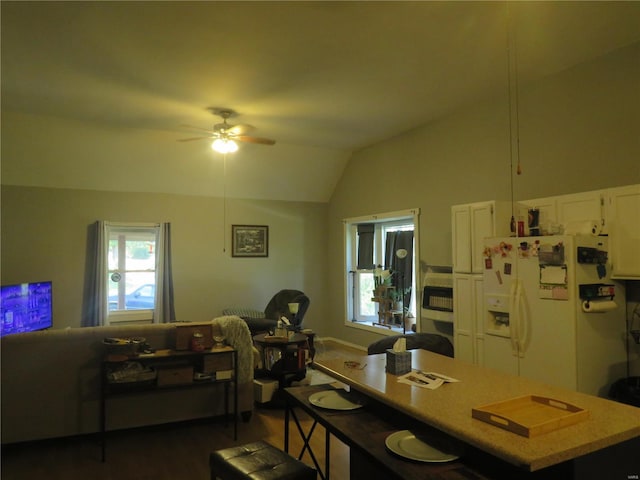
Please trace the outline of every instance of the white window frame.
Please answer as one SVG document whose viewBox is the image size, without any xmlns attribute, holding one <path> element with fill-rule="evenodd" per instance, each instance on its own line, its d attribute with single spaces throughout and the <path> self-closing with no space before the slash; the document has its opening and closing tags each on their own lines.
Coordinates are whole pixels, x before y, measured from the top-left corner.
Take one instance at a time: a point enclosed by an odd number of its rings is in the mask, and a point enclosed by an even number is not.
<svg viewBox="0 0 640 480">
<path fill-rule="evenodd" d="M 386 226 L 399 225 L 413 223 L 414 239 L 412 302 L 415 312 L 416 331 L 420 330 L 420 310 L 417 306 L 416 297 L 416 292 L 419 287 L 419 262 L 417 245 L 419 245 L 419 208 L 344 219 L 344 249 L 345 280 L 344 304 L 345 326 L 388 335 L 395 335 L 402 332 L 402 327 L 395 327 L 389 328 L 371 325 L 377 320 L 377 316 L 359 322 L 355 298 L 358 287 L 357 262 L 357 225 L 364 223 L 373 223 L 376 227 L 374 250 L 374 258 L 378 258 L 383 250 L 384 236 L 382 232 L 378 233 L 378 226 L 384 232 Z"/>
<path fill-rule="evenodd" d="M 102 293 L 107 309 L 105 320 L 105 325 L 113 325 L 131 323 L 153 323 L 155 308 L 147 309 L 123 310 L 109 310 L 109 280 L 107 278 L 104 284 L 104 290 Z M 103 267 L 109 278 L 113 272 L 109 268 L 109 240 L 113 232 L 122 232 L 126 235 L 128 231 L 131 235 L 142 232 L 155 235 L 155 245 L 158 245 L 160 230 L 160 224 L 142 223 L 115 223 L 109 222 L 106 226 L 106 234 L 105 238 L 106 246 L 105 250 L 107 254 L 105 258 L 106 265 Z M 154 252 L 155 260 L 154 271 L 155 283 L 157 286 L 158 280 L 158 268 L 157 247 Z M 155 304 L 156 299 L 154 299 L 154 308 Z"/>
</svg>

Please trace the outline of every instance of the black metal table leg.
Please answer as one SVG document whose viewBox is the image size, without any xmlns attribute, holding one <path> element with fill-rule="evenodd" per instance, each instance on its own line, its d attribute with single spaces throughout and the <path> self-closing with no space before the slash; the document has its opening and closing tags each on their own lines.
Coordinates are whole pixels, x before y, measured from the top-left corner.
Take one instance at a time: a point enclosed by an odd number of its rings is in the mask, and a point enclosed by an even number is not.
<svg viewBox="0 0 640 480">
<path fill-rule="evenodd" d="M 298 460 L 301 460 L 306 450 L 308 450 L 310 456 L 317 470 L 321 480 L 329 480 L 328 472 L 329 470 L 329 454 L 328 450 L 325 459 L 325 472 L 323 473 L 319 463 L 310 445 L 310 440 L 318 423 L 316 419 L 307 434 L 305 434 L 303 429 L 293 407 L 287 402 L 287 407 L 285 411 L 285 452 L 288 452 L 289 433 L 288 430 L 289 418 L 292 417 L 300 435 L 304 443 L 302 450 L 298 456 Z M 326 444 L 329 444 L 329 433 L 327 432 Z"/>
</svg>

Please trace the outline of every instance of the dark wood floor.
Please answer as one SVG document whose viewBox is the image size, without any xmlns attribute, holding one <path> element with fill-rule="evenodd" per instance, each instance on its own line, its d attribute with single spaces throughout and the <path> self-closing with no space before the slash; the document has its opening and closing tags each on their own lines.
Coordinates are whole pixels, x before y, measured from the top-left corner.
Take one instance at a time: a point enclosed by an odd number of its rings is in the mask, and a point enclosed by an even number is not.
<svg viewBox="0 0 640 480">
<path fill-rule="evenodd" d="M 225 428 L 224 422 L 216 420 L 175 424 L 124 431 L 110 432 L 107 437 L 107 462 L 101 463 L 101 446 L 99 436 L 87 436 L 78 438 L 51 440 L 4 446 L 2 450 L 1 480 L 25 480 L 29 479 L 56 480 L 150 480 L 209 479 L 208 457 L 212 451 L 262 439 L 280 448 L 284 446 L 284 410 L 257 408 L 248 423 L 239 422 L 238 441 L 233 441 L 233 429 L 231 425 Z M 332 479 L 349 479 L 349 460 L 348 447 L 331 437 L 331 467 Z M 312 447 L 320 463 L 324 466 L 324 428 L 317 426 L 312 439 Z M 291 451 L 296 457 L 302 447 L 302 441 L 291 423 Z M 306 452 L 303 461 L 313 467 L 310 457 Z M 308 430 L 312 422 L 307 418 L 303 423 Z"/>
</svg>

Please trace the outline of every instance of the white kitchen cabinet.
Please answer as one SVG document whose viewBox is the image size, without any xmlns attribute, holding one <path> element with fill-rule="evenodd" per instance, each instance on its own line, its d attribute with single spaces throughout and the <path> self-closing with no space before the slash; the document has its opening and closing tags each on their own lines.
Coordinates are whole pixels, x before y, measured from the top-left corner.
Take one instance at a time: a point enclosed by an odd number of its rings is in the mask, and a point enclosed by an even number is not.
<svg viewBox="0 0 640 480">
<path fill-rule="evenodd" d="M 470 209 L 469 205 L 457 205 L 452 207 L 452 242 L 453 272 L 471 273 L 471 230 Z"/>
<path fill-rule="evenodd" d="M 454 278 L 453 287 L 454 304 L 453 315 L 454 352 L 455 358 L 479 364 L 484 357 L 483 349 L 484 345 L 483 318 L 483 278 L 485 238 L 508 235 L 510 231 L 511 204 L 507 202 L 488 201 L 452 206 L 452 245 Z"/>
<path fill-rule="evenodd" d="M 605 190 L 592 191 L 519 201 L 516 216 L 527 221 L 528 208 L 537 208 L 539 212 L 539 224 L 542 233 L 553 234 L 563 233 L 560 231 L 555 232 L 551 231 L 555 224 L 562 226 L 564 230 L 571 230 L 578 231 L 585 227 L 583 223 L 595 221 L 600 225 L 600 234 L 608 234 L 608 225 L 606 219 L 605 199 L 607 195 Z"/>
<path fill-rule="evenodd" d="M 481 364 L 484 357 L 483 312 L 483 275 L 454 274 L 454 358 L 472 363 Z"/>
<path fill-rule="evenodd" d="M 547 197 L 521 201 L 518 205 L 516 221 L 523 218 L 528 225 L 528 209 L 538 209 L 539 213 L 538 223 L 541 233 L 548 232 L 552 229 L 553 225 L 558 223 L 557 206 L 557 197 Z"/>
<path fill-rule="evenodd" d="M 482 273 L 483 263 L 484 238 L 508 234 L 511 215 L 510 203 L 505 202 L 488 201 L 452 206 L 452 241 L 453 271 L 459 273 Z"/>
<path fill-rule="evenodd" d="M 485 312 L 484 304 L 483 275 L 473 275 L 472 281 L 473 289 L 473 303 L 475 308 L 474 317 L 474 322 L 475 322 L 473 334 L 474 342 L 474 363 L 480 365 L 484 365 L 484 318 Z"/>
<path fill-rule="evenodd" d="M 601 233 L 603 234 L 607 233 L 607 226 L 604 217 L 604 200 L 606 192 L 602 190 L 563 195 L 556 197 L 558 222 L 564 226 L 566 231 L 567 227 L 581 222 L 594 221 L 600 223 Z"/>
<path fill-rule="evenodd" d="M 609 226 L 609 253 L 612 266 L 612 279 L 640 279 L 640 184 L 622 187 L 614 188 L 607 190 L 607 214 Z"/>
<path fill-rule="evenodd" d="M 473 338 L 474 316 L 475 309 L 472 301 L 473 297 L 473 291 L 472 276 L 467 274 L 454 274 L 454 357 L 457 359 L 473 362 L 474 357 Z"/>
</svg>

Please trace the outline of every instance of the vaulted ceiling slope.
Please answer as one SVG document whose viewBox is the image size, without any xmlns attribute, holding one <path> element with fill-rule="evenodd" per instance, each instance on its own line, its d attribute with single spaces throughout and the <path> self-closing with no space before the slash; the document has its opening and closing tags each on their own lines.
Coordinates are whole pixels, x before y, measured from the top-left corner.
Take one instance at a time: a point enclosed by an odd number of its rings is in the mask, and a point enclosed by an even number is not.
<svg viewBox="0 0 640 480">
<path fill-rule="evenodd" d="M 22 2 L 2 1 L 1 6 L 3 183 L 117 190 L 128 190 L 215 195 L 226 187 L 232 196 L 327 202 L 351 153 L 425 124 L 481 98 L 505 93 L 507 81 L 507 17 L 512 23 L 517 43 L 519 81 L 522 85 L 640 40 L 640 2 L 513 2 L 255 2 Z M 208 142 L 176 142 L 199 133 L 183 124 L 209 128 L 219 121 L 207 110 L 211 107 L 231 107 L 239 113 L 229 122 L 255 125 L 254 135 L 276 139 L 276 146 L 242 144 L 240 152 L 226 162 L 226 181 L 221 181 L 222 162 L 217 162 Z"/>
</svg>

